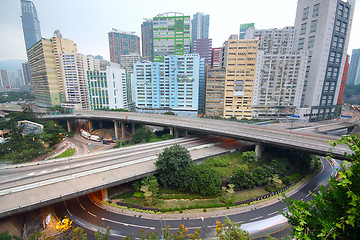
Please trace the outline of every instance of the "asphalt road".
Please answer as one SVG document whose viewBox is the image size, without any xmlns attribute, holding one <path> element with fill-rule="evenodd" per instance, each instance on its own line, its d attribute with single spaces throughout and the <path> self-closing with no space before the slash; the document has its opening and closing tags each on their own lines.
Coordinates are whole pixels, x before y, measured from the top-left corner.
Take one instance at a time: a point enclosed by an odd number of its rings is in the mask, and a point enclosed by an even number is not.
<svg viewBox="0 0 360 240">
<path fill-rule="evenodd" d="M 239 213 L 231 214 L 222 213 L 222 216 L 211 216 L 218 213 L 213 213 L 195 214 L 193 218 L 189 219 L 168 219 L 166 214 L 159 218 L 153 219 L 116 213 L 108 210 L 88 196 L 85 196 L 66 201 L 56 205 L 56 213 L 60 216 L 67 216 L 74 221 L 75 224 L 87 230 L 89 236 L 93 236 L 95 231 L 101 229 L 100 224 L 103 223 L 105 227 L 109 226 L 111 230 L 111 239 L 119 239 L 122 237 L 132 235 L 137 237 L 140 229 L 147 231 L 156 231 L 161 233 L 164 228 L 170 224 L 170 231 L 176 231 L 180 224 L 184 224 L 189 230 L 189 232 L 193 232 L 197 229 L 201 229 L 201 236 L 207 237 L 211 237 L 215 236 L 215 229 L 216 221 L 221 221 L 227 217 L 233 221 L 242 224 L 242 228 L 250 232 L 254 238 L 271 233 L 279 230 L 278 225 L 286 225 L 286 219 L 279 214 L 278 210 L 282 211 L 286 211 L 285 205 L 281 202 L 277 202 L 269 206 L 258 208 L 255 205 L 250 211 L 242 212 L 239 207 Z M 317 192 L 320 185 L 327 185 L 329 177 L 336 174 L 339 164 L 335 161 L 324 161 L 323 169 L 313 180 L 297 192 L 291 196 L 293 199 L 310 200 L 311 196 L 310 192 Z"/>
</svg>

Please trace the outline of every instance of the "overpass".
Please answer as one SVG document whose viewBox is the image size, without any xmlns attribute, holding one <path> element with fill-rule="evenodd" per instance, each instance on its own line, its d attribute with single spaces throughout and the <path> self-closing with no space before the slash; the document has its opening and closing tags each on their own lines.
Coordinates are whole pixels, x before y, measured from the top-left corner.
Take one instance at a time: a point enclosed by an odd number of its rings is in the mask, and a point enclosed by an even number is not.
<svg viewBox="0 0 360 240">
<path fill-rule="evenodd" d="M 158 154 L 166 147 L 172 146 L 174 144 L 179 144 L 187 148 L 190 152 L 191 156 L 194 161 L 203 159 L 211 156 L 228 153 L 243 147 L 243 142 L 226 139 L 222 137 L 187 137 L 152 143 L 111 150 L 104 152 L 75 157 L 28 163 L 19 165 L 4 166 L 0 168 L 0 218 L 35 209 L 59 202 L 77 197 L 101 190 L 106 198 L 107 188 L 135 180 L 156 172 L 155 162 Z"/>
<path fill-rule="evenodd" d="M 251 142 L 256 144 L 256 151 L 259 156 L 263 145 L 271 145 L 291 149 L 299 150 L 318 155 L 325 156 L 329 154 L 330 149 L 329 140 L 335 140 L 339 139 L 338 137 L 314 133 L 303 132 L 299 132 L 291 130 L 287 130 L 264 126 L 260 126 L 238 122 L 200 118 L 190 118 L 175 116 L 126 112 L 102 111 L 94 111 L 76 110 L 73 114 L 55 115 L 51 115 L 43 116 L 43 119 L 66 120 L 70 127 L 70 121 L 80 119 L 86 120 L 113 121 L 116 132 L 120 123 L 122 131 L 124 133 L 124 125 L 138 123 L 157 126 L 168 127 L 176 137 L 178 130 L 201 132 L 211 135 L 221 136 Z M 351 153 L 350 149 L 344 145 L 340 145 L 331 150 L 333 157 L 340 159 L 345 159 L 344 153 Z"/>
</svg>

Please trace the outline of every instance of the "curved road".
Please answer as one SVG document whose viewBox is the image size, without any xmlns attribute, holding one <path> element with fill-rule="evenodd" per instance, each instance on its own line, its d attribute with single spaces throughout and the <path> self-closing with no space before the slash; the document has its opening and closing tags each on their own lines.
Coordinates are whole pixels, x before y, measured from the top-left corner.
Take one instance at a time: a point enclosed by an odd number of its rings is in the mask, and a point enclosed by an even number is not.
<svg viewBox="0 0 360 240">
<path fill-rule="evenodd" d="M 279 224 L 286 223 L 286 219 L 279 214 L 276 209 L 285 210 L 285 205 L 277 201 L 270 205 L 260 208 L 255 205 L 251 205 L 247 207 L 249 211 L 245 211 L 241 208 L 237 209 L 238 213 L 232 213 L 228 210 L 220 213 L 210 213 L 196 214 L 191 218 L 168 219 L 174 216 L 164 214 L 160 216 L 156 215 L 152 218 L 148 218 L 116 213 L 111 211 L 88 196 L 85 196 L 66 201 L 60 204 L 56 205 L 56 213 L 60 216 L 67 216 L 74 221 L 75 224 L 85 229 L 89 232 L 94 232 L 101 228 L 99 224 L 104 223 L 105 226 L 109 226 L 111 230 L 110 236 L 114 239 L 118 239 L 121 237 L 132 235 L 136 237 L 141 229 L 148 231 L 156 231 L 161 233 L 165 226 L 170 225 L 170 230 L 175 232 L 181 223 L 192 232 L 200 228 L 202 237 L 211 237 L 215 236 L 215 227 L 216 221 L 221 221 L 228 216 L 232 221 L 242 223 L 242 228 L 248 231 L 254 237 L 270 233 Z M 310 200 L 311 196 L 310 192 L 315 192 L 319 189 L 318 185 L 326 185 L 330 176 L 335 176 L 339 165 L 336 161 L 327 161 L 323 164 L 321 172 L 300 190 L 291 196 L 294 199 Z"/>
</svg>

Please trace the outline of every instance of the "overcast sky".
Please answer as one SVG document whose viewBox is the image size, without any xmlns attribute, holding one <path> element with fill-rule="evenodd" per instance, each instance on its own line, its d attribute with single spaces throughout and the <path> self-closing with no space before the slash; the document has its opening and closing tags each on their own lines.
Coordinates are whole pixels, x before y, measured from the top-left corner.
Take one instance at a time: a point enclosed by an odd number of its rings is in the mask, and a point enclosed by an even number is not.
<svg viewBox="0 0 360 240">
<path fill-rule="evenodd" d="M 294 25 L 297 0 L 254 0 L 250 1 L 242 0 L 183 0 L 179 1 L 167 0 L 50 0 L 33 0 L 36 7 L 41 27 L 42 37 L 51 38 L 56 28 L 60 30 L 64 38 L 73 40 L 77 45 L 79 53 L 95 55 L 101 55 L 109 61 L 108 32 L 114 28 L 124 31 L 135 32 L 141 38 L 141 24 L 144 18 L 151 18 L 160 13 L 169 12 L 180 12 L 191 16 L 198 11 L 210 15 L 210 24 L 209 37 L 213 39 L 213 47 L 220 47 L 225 40 L 232 34 L 239 34 L 239 24 L 254 22 L 257 29 L 276 28 L 281 28 Z M 26 59 L 26 54 L 21 19 L 21 11 L 20 0 L 0 0 L 0 61 L 12 59 Z M 348 53 L 351 54 L 352 49 L 360 48 L 360 11 L 358 6 L 355 10 Z"/>
</svg>

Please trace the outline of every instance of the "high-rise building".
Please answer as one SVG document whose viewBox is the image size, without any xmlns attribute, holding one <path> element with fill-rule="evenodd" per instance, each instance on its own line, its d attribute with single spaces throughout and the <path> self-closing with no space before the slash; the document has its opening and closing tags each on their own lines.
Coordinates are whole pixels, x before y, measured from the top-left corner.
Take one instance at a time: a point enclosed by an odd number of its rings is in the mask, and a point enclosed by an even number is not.
<svg viewBox="0 0 360 240">
<path fill-rule="evenodd" d="M 185 54 L 182 56 L 165 56 L 163 62 L 146 62 L 134 64 L 134 70 L 136 86 L 136 111 L 141 112 L 148 112 L 157 113 L 169 111 L 172 111 L 179 115 L 197 117 L 199 106 L 199 89 L 200 77 L 205 74 L 200 72 L 203 70 L 203 62 L 198 54 Z"/>
<path fill-rule="evenodd" d="M 206 74 L 206 86 L 205 111 L 205 115 L 208 116 L 218 116 L 222 117 L 224 114 L 224 103 L 225 81 L 225 69 L 215 68 L 208 68 Z"/>
<path fill-rule="evenodd" d="M 198 53 L 200 56 L 200 58 L 203 58 L 206 64 L 209 66 L 211 65 L 212 47 L 212 39 L 197 39 L 193 40 L 193 53 Z"/>
<path fill-rule="evenodd" d="M 152 19 L 144 19 L 144 21 L 141 26 L 141 31 L 142 51 L 142 56 L 148 60 L 151 61 L 153 61 L 153 57 L 154 53 L 153 48 L 153 23 Z"/>
<path fill-rule="evenodd" d="M 212 48 L 211 59 L 211 68 L 218 68 L 222 65 L 221 64 L 222 48 L 221 47 L 217 48 Z"/>
<path fill-rule="evenodd" d="M 173 55 L 177 55 L 179 56 L 190 53 L 190 45 L 191 41 L 190 28 L 190 16 L 185 16 L 184 14 L 175 12 L 166 13 L 160 14 L 153 18 L 153 39 L 154 61 L 157 62 L 162 62 L 165 56 Z"/>
<path fill-rule="evenodd" d="M 350 62 L 349 71 L 347 77 L 346 85 L 351 85 L 355 84 L 356 85 L 360 84 L 360 49 L 353 49 Z"/>
<path fill-rule="evenodd" d="M 295 31 L 294 27 L 286 27 L 282 29 L 261 29 L 261 30 L 253 28 L 249 28 L 244 34 L 243 39 L 257 39 L 259 43 L 259 49 L 264 51 L 265 54 L 288 54 L 293 52 L 293 44 L 295 35 Z"/>
<path fill-rule="evenodd" d="M 127 55 L 131 53 L 136 53 L 140 54 L 140 38 L 133 32 L 126 32 L 120 31 L 116 29 L 112 29 L 113 31 L 108 33 L 109 41 L 110 57 L 110 61 L 116 63 L 120 63 L 120 56 L 123 55 Z"/>
<path fill-rule="evenodd" d="M 239 39 L 244 39 L 245 34 L 248 29 L 250 28 L 254 28 L 255 24 L 253 23 L 248 23 L 244 24 L 240 24 Z"/>
<path fill-rule="evenodd" d="M 53 37 L 50 39 L 42 39 L 39 41 L 27 51 L 30 67 L 34 91 L 37 102 L 38 105 L 47 106 L 60 106 L 62 101 L 66 101 L 65 94 L 63 76 L 61 64 L 61 53 L 77 53 L 77 47 L 73 41 L 63 38 Z"/>
<path fill-rule="evenodd" d="M 309 51 L 308 57 L 308 61 L 301 103 L 300 116 L 308 116 L 310 121 L 315 121 L 336 118 L 337 97 L 338 98 L 346 57 L 353 14 L 355 4 L 355 0 L 349 0 L 345 1 L 341 0 L 299 0 L 297 4 L 297 9 L 295 23 L 295 33 L 294 50 L 304 50 Z"/>
<path fill-rule="evenodd" d="M 26 49 L 29 49 L 42 38 L 41 35 L 40 24 L 35 6 L 32 1 L 25 0 L 21 0 L 22 18 L 23 31 L 24 35 Z"/>
<path fill-rule="evenodd" d="M 127 103 L 126 82 L 126 75 L 125 70 L 120 68 L 120 64 L 114 63 L 111 62 L 109 66 L 107 66 L 105 71 L 87 71 L 87 76 L 89 89 L 90 105 L 90 110 L 97 109 L 128 109 Z"/>
<path fill-rule="evenodd" d="M 28 62 L 24 62 L 26 63 L 22 63 L 22 67 L 24 76 L 24 79 L 25 85 L 29 86 L 32 82 L 31 81 L 31 77 L 30 66 Z"/>
<path fill-rule="evenodd" d="M 347 55 L 346 58 L 346 60 L 343 73 L 340 89 L 337 103 L 339 105 L 343 104 L 342 103 L 343 96 L 345 88 L 347 77 L 349 66 L 349 55 Z"/>
<path fill-rule="evenodd" d="M 10 88 L 10 82 L 8 72 L 7 70 L 0 69 L 1 81 L 1 87 L 6 88 Z"/>
<path fill-rule="evenodd" d="M 223 48 L 224 48 L 223 53 L 225 54 L 226 62 L 225 66 L 226 72 L 225 80 L 224 111 L 224 118 L 230 118 L 234 117 L 238 119 L 246 118 L 251 120 L 253 117 L 253 110 L 252 106 L 254 86 L 256 66 L 257 57 L 258 41 L 256 40 L 240 40 L 232 38 L 225 42 Z"/>
<path fill-rule="evenodd" d="M 191 36 L 192 40 L 199 39 L 208 39 L 209 37 L 209 26 L 210 16 L 200 12 L 197 12 L 197 13 L 193 15 L 193 19 L 191 21 L 191 26 L 192 32 Z"/>
<path fill-rule="evenodd" d="M 66 105 L 68 107 L 76 109 L 83 109 L 88 110 L 90 109 L 89 90 L 87 82 L 87 71 L 100 71 L 100 64 L 98 59 L 95 59 L 90 55 L 87 56 L 82 54 L 68 53 L 61 53 L 61 63 L 63 76 L 65 95 L 65 99 L 62 103 L 62 105 Z"/>
</svg>

